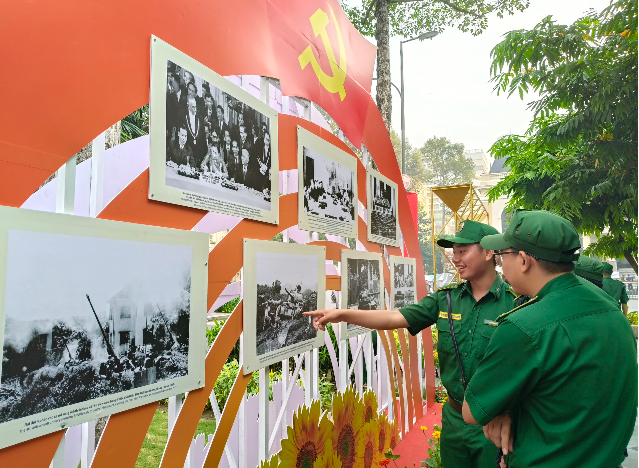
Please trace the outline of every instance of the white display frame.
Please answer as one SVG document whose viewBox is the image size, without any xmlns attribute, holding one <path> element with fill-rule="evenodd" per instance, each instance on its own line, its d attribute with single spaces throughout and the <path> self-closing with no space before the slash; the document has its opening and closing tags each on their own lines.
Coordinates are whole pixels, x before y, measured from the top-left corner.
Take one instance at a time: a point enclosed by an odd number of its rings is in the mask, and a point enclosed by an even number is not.
<svg viewBox="0 0 639 468">
<path fill-rule="evenodd" d="M 49 234 L 77 237 L 79 242 L 85 237 L 90 242 L 96 239 L 105 241 L 105 247 L 111 241 L 128 241 L 189 247 L 192 251 L 191 264 L 188 370 L 187 375 L 140 386 L 73 404 L 37 413 L 0 423 L 0 449 L 82 423 L 120 412 L 199 388 L 204 386 L 205 369 L 204 362 L 208 343 L 203 331 L 206 327 L 208 259 L 209 236 L 203 233 L 69 215 L 0 206 L 0 356 L 4 353 L 5 335 L 5 311 L 7 296 L 9 241 L 11 231 L 14 237 L 21 235 Z M 87 315 L 91 313 L 87 301 Z M 111 271 L 111 277 L 118 276 Z M 55 275 L 54 271 L 45 274 Z"/>
<path fill-rule="evenodd" d="M 314 338 L 305 340 L 267 352 L 258 355 L 257 346 L 257 276 L 257 256 L 261 253 L 268 253 L 283 256 L 280 268 L 284 269 L 292 265 L 284 256 L 291 255 L 299 255 L 315 257 L 317 262 L 317 310 L 325 309 L 326 283 L 326 248 L 322 246 L 314 246 L 248 239 L 244 239 L 242 287 L 243 309 L 243 371 L 245 375 L 275 363 L 322 346 L 324 342 L 324 331 L 316 330 Z"/>
<path fill-rule="evenodd" d="M 394 182 L 377 171 L 373 169 L 369 168 L 366 174 L 367 198 L 367 240 L 371 242 L 397 247 L 399 247 L 399 223 L 398 200 L 398 185 Z M 375 234 L 372 231 L 372 218 L 373 180 L 374 178 L 390 186 L 392 191 L 394 191 L 395 225 L 395 238 L 390 238 Z"/>
<path fill-rule="evenodd" d="M 395 266 L 401 264 L 413 266 L 413 279 L 414 283 L 413 288 L 413 304 L 417 304 L 416 279 L 416 259 L 411 257 L 393 256 L 389 256 L 390 280 L 391 284 L 390 293 L 390 306 L 391 310 L 397 310 L 398 308 L 395 303 L 395 297 L 398 290 L 395 279 Z"/>
<path fill-rule="evenodd" d="M 278 148 L 278 113 L 268 105 L 228 80 L 157 37 L 151 36 L 151 74 L 149 120 L 150 140 L 149 199 L 204 210 L 275 224 L 279 224 L 279 171 Z M 166 185 L 166 113 L 167 59 L 180 66 L 269 118 L 269 129 L 271 149 L 271 198 L 269 211 L 244 204 L 199 193 L 182 190 Z"/>
<path fill-rule="evenodd" d="M 349 290 L 348 281 L 348 268 L 347 263 L 349 259 L 360 259 L 364 260 L 377 261 L 380 275 L 380 283 L 378 301 L 380 308 L 375 310 L 381 310 L 385 309 L 384 294 L 385 287 L 384 280 L 383 257 L 381 253 L 348 250 L 343 249 L 341 253 L 341 292 L 340 309 L 348 309 L 348 294 Z M 352 337 L 364 334 L 372 330 L 359 326 L 352 326 L 350 329 L 347 322 L 340 322 L 340 340 L 345 340 Z M 362 313 L 366 312 L 364 309 Z"/>
<path fill-rule="evenodd" d="M 298 225 L 299 229 L 332 235 L 353 238 L 357 238 L 358 227 L 357 172 L 357 159 L 352 155 L 340 149 L 302 127 L 298 126 L 297 131 L 298 153 L 298 209 L 299 217 Z M 347 222 L 319 216 L 305 211 L 304 194 L 305 190 L 304 179 L 304 148 L 307 148 L 327 159 L 352 171 L 352 199 L 354 218 L 352 222 Z"/>
</svg>

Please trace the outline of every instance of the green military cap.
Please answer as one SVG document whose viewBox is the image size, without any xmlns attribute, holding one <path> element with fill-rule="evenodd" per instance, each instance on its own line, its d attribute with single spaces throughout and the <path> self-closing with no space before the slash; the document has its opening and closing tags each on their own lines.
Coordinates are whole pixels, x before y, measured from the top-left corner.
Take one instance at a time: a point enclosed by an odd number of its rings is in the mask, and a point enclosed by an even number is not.
<svg viewBox="0 0 639 468">
<path fill-rule="evenodd" d="M 584 255 L 580 255 L 578 260 L 575 261 L 574 273 L 582 277 L 590 279 L 599 281 L 603 281 L 603 266 L 601 262 L 597 260 Z"/>
<path fill-rule="evenodd" d="M 494 228 L 486 224 L 471 220 L 465 220 L 460 223 L 458 232 L 453 236 L 443 236 L 437 240 L 437 244 L 445 248 L 452 248 L 454 243 L 465 244 L 479 243 L 484 236 L 489 235 L 498 234 L 498 231 Z"/>
<path fill-rule="evenodd" d="M 500 250 L 511 248 L 525 252 L 539 259 L 555 262 L 573 262 L 579 258 L 579 254 L 574 252 L 581 247 L 578 233 L 572 224 L 562 217 L 544 210 L 516 210 L 513 215 L 504 234 L 493 235 L 484 237 L 481 241 L 482 247 L 489 250 Z"/>
<path fill-rule="evenodd" d="M 603 273 L 610 274 L 613 272 L 613 267 L 610 263 L 606 262 L 602 262 L 603 269 Z"/>
</svg>

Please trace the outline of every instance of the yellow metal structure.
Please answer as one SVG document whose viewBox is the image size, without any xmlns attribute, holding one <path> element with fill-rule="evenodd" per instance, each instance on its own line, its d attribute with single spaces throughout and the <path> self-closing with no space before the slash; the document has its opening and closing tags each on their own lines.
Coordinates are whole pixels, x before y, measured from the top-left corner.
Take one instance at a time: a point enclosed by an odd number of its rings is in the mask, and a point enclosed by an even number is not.
<svg viewBox="0 0 639 468">
<path fill-rule="evenodd" d="M 488 212 L 471 184 L 437 187 L 431 187 L 431 205 L 430 214 L 432 233 L 433 271 L 433 289 L 437 290 L 436 249 L 440 249 L 444 258 L 454 267 L 451 260 L 446 254 L 444 249 L 437 244 L 437 241 L 450 225 L 451 221 L 454 222 L 454 232 L 457 232 L 459 222 L 466 220 L 471 220 L 488 223 L 489 217 Z M 452 212 L 450 216 L 444 223 L 441 229 L 437 232 L 435 225 L 434 204 L 434 197 L 437 196 L 445 206 L 449 208 Z M 459 274 L 456 272 L 453 281 L 459 281 Z"/>
</svg>

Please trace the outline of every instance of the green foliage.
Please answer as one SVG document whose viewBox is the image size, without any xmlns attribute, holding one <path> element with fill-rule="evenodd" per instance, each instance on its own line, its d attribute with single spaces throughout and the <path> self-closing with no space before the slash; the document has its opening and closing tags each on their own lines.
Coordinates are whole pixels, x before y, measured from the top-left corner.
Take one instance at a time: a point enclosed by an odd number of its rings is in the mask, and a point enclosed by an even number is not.
<svg viewBox="0 0 639 468">
<path fill-rule="evenodd" d="M 635 310 L 635 312 L 628 312 L 627 317 L 631 325 L 638 325 L 639 323 L 638 318 L 638 314 Z"/>
<path fill-rule="evenodd" d="M 522 11 L 529 6 L 528 0 L 458 0 L 454 2 L 446 0 L 420 1 L 407 2 L 395 0 L 389 0 L 389 19 L 391 36 L 413 37 L 431 30 L 441 31 L 446 27 L 456 27 L 462 31 L 470 32 L 474 35 L 480 34 L 488 26 L 488 16 L 494 12 L 500 18 L 506 13 L 512 15 L 516 10 Z M 350 20 L 363 35 L 373 37 L 376 31 L 375 6 L 376 0 L 361 0 L 361 6 L 349 6 L 355 2 L 342 0 L 341 3 Z"/>
<path fill-rule="evenodd" d="M 422 430 L 430 446 L 428 450 L 429 458 L 422 462 L 422 467 L 442 468 L 441 455 L 440 441 L 441 433 L 441 426 L 435 424 L 431 439 L 426 435 L 425 430 Z"/>
<path fill-rule="evenodd" d="M 240 298 L 238 297 L 224 304 L 217 309 L 216 308 L 215 312 L 224 313 L 229 313 L 233 312 L 233 311 L 240 301 Z"/>
<path fill-rule="evenodd" d="M 121 128 L 120 141 L 121 143 L 149 134 L 149 106 L 148 104 L 138 109 L 121 120 Z"/>
<path fill-rule="evenodd" d="M 427 180 L 431 183 L 437 186 L 445 186 L 462 184 L 471 182 L 475 178 L 474 164 L 472 160 L 464 154 L 464 145 L 460 143 L 453 143 L 445 137 L 438 137 L 434 136 L 428 139 L 420 149 L 422 160 L 426 167 Z"/>
<path fill-rule="evenodd" d="M 532 30 L 511 31 L 492 51 L 493 63 L 491 69 L 496 92 L 518 93 L 521 98 L 530 91 L 538 93 L 540 97 L 529 105 L 536 115 L 524 136 L 506 136 L 497 141 L 490 150 L 495 158 L 506 158 L 511 172 L 489 194 L 491 201 L 503 195 L 511 197 L 508 209 L 521 208 L 547 209 L 568 218 L 582 234 L 597 234 L 599 240 L 589 246 L 585 253 L 610 258 L 625 257 L 637 273 L 637 185 L 637 0 L 619 0 L 600 13 L 592 11 L 571 25 L 558 25 L 548 16 Z"/>
</svg>

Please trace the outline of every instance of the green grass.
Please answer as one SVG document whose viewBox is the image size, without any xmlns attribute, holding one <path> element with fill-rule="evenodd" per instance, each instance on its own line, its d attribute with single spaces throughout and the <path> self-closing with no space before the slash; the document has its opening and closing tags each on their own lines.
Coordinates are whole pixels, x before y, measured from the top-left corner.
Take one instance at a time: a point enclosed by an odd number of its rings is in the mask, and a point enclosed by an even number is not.
<svg viewBox="0 0 639 468">
<path fill-rule="evenodd" d="M 159 405 L 153 418 L 139 454 L 135 467 L 138 468 L 155 468 L 159 467 L 168 437 L 168 407 L 163 405 Z M 210 434 L 215 434 L 216 423 L 210 411 L 206 411 L 198 424 L 194 437 L 198 434 L 205 434 L 206 438 Z"/>
</svg>

